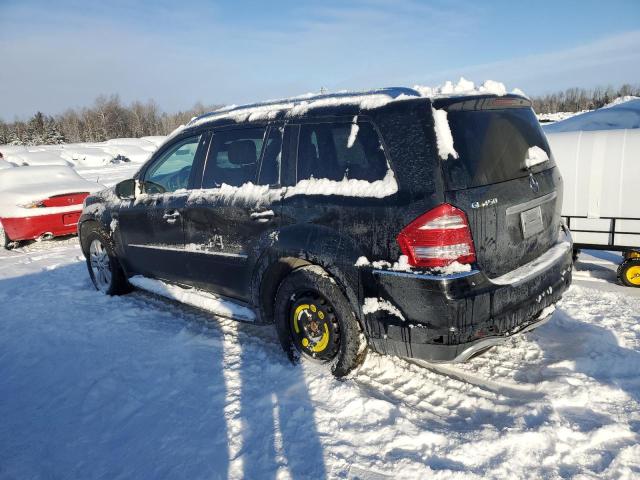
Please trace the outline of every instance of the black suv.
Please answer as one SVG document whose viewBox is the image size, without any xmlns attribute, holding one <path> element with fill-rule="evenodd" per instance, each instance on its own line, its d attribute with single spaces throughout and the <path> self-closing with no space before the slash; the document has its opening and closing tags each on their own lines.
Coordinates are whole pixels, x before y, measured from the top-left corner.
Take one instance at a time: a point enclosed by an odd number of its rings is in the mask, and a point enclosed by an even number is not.
<svg viewBox="0 0 640 480">
<path fill-rule="evenodd" d="M 369 92 L 320 95 L 220 110 L 197 118 L 174 133 L 133 178 L 86 199 L 78 230 L 89 271 L 96 288 L 108 294 L 126 293 L 134 285 L 235 319 L 275 325 L 283 347 L 293 360 L 305 356 L 327 364 L 336 376 L 345 375 L 361 362 L 368 346 L 378 352 L 429 361 L 463 361 L 514 334 L 542 324 L 571 281 L 572 247 L 569 231 L 561 224 L 562 179 L 528 99 L 514 95 L 481 95 L 427 98 L 412 89 L 392 88 Z"/>
</svg>

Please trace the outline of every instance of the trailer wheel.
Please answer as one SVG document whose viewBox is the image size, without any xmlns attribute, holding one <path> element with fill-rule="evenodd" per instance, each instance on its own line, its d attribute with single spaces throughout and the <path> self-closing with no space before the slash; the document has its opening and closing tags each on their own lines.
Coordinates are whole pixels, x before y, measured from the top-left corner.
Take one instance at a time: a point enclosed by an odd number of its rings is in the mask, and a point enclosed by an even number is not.
<svg viewBox="0 0 640 480">
<path fill-rule="evenodd" d="M 622 262 L 618 269 L 618 278 L 622 284 L 627 285 L 625 286 L 640 288 L 640 259 L 632 258 L 633 259 L 628 259 Z"/>
</svg>

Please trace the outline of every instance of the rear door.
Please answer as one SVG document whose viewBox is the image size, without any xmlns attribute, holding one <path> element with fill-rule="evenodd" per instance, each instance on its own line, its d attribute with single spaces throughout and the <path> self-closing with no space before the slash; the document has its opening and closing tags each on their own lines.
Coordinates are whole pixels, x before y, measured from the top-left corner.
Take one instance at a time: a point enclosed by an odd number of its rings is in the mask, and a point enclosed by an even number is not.
<svg viewBox="0 0 640 480">
<path fill-rule="evenodd" d="M 468 101 L 445 106 L 458 158 L 451 156 L 442 163 L 446 189 L 445 200 L 466 212 L 472 232 L 479 266 L 491 277 L 499 276 L 529 262 L 547 251 L 557 241 L 562 201 L 562 179 L 555 165 L 546 139 L 532 109 L 523 99 L 503 97 Z"/>
<path fill-rule="evenodd" d="M 216 130 L 213 134 L 202 181 L 202 190 L 192 196 L 184 215 L 186 242 L 185 266 L 189 277 L 196 286 L 239 300 L 248 300 L 252 269 L 270 233 L 279 226 L 282 191 L 279 183 L 282 154 L 283 127 L 276 124 L 269 127 L 263 126 L 238 127 Z"/>
<path fill-rule="evenodd" d="M 157 159 L 146 168 L 141 177 L 144 191 L 128 204 L 120 207 L 118 214 L 118 229 L 125 253 L 125 259 L 129 271 L 145 275 L 179 282 L 185 280 L 184 257 L 184 243 L 183 214 L 193 177 L 196 177 L 198 158 L 203 155 L 205 141 L 200 134 L 177 140 L 158 155 Z"/>
</svg>

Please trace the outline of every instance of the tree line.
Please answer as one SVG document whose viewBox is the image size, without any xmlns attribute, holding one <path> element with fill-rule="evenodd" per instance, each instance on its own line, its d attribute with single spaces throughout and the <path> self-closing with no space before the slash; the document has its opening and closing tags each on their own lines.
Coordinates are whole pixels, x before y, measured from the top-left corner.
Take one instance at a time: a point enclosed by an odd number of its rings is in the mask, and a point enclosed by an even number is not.
<svg viewBox="0 0 640 480">
<path fill-rule="evenodd" d="M 592 89 L 576 88 L 571 88 L 561 91 L 531 98 L 534 110 L 538 113 L 579 112 L 585 110 L 591 110 L 603 107 L 619 97 L 630 96 L 640 96 L 640 84 L 635 85 L 625 84 L 616 89 L 612 86 L 604 87 L 596 87 Z"/>
<path fill-rule="evenodd" d="M 157 135 L 167 135 L 177 127 L 187 122 L 194 116 L 219 108 L 221 105 L 206 106 L 198 103 L 188 110 L 172 113 L 162 112 L 154 101 L 142 102 L 136 101 L 124 106 L 118 95 L 98 96 L 92 106 L 79 109 L 68 109 L 64 113 L 52 116 L 38 112 L 28 121 L 17 121 L 6 123 L 0 120 L 0 144 L 29 145 L 88 142 L 100 142 L 111 138 L 134 137 Z M 625 84 L 617 88 L 609 87 L 596 87 L 592 89 L 572 88 L 563 91 L 532 97 L 534 110 L 539 113 L 574 112 L 599 108 L 609 103 L 618 97 L 627 95 L 640 96 L 640 85 Z"/>
<path fill-rule="evenodd" d="M 179 126 L 186 123 L 194 116 L 220 108 L 221 104 L 208 106 L 198 103 L 188 110 L 171 113 L 162 112 L 154 101 L 142 102 L 136 101 L 124 106 L 118 95 L 98 96 L 92 106 L 79 109 L 69 109 L 60 114 L 52 116 L 38 112 L 26 121 L 17 120 L 9 123 L 0 120 L 0 144 L 25 145 L 34 145 L 87 142 L 99 142 L 114 138 L 166 135 Z"/>
</svg>

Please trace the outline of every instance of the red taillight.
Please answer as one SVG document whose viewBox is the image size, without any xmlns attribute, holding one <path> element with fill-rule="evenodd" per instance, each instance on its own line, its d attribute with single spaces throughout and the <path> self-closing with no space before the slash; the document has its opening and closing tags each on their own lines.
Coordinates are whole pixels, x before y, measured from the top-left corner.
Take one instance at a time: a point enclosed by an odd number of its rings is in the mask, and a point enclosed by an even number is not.
<svg viewBox="0 0 640 480">
<path fill-rule="evenodd" d="M 42 207 L 63 207 L 73 205 L 78 205 L 82 204 L 86 197 L 89 195 L 88 192 L 82 192 L 80 193 L 75 193 L 53 196 L 44 200 L 40 203 Z"/>
<path fill-rule="evenodd" d="M 463 211 L 447 203 L 438 206 L 417 218 L 401 231 L 397 237 L 397 241 L 403 254 L 407 256 L 410 265 L 417 267 L 444 267 L 456 261 L 467 264 L 472 263 L 476 261 L 474 245 L 466 215 Z"/>
</svg>

